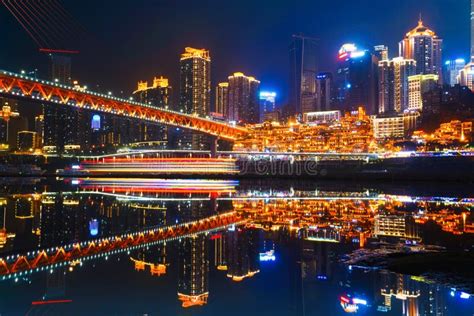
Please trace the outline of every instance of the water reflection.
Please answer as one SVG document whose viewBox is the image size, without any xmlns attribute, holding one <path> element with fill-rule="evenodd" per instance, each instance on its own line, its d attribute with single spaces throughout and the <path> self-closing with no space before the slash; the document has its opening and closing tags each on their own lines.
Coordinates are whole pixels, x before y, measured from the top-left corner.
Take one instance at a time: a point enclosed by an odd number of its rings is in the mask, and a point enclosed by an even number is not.
<svg viewBox="0 0 474 316">
<path fill-rule="evenodd" d="M 141 313 L 170 315 L 184 313 L 200 315 L 224 314 L 228 315 L 257 314 L 254 310 L 262 310 L 275 315 L 334 315 L 348 313 L 371 315 L 382 313 L 393 315 L 468 315 L 474 313 L 474 301 L 469 294 L 467 281 L 444 282 L 426 277 L 416 277 L 360 266 L 361 261 L 375 260 L 388 253 L 452 250 L 472 251 L 474 236 L 473 198 L 468 195 L 419 193 L 408 195 L 389 190 L 369 189 L 362 187 L 339 190 L 312 184 L 301 185 L 241 183 L 224 180 L 195 180 L 82 179 L 63 182 L 44 181 L 14 186 L 8 184 L 0 195 L 0 256 L 3 260 L 0 269 L 0 313 L 8 315 L 42 312 L 65 314 L 134 314 Z"/>
</svg>

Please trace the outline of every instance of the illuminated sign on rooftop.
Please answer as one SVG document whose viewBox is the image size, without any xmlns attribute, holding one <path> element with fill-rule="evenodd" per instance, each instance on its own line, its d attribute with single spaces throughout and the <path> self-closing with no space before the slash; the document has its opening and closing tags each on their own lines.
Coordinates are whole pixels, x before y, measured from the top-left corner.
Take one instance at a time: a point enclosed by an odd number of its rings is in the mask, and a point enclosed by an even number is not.
<svg viewBox="0 0 474 316">
<path fill-rule="evenodd" d="M 360 58 L 365 56 L 367 51 L 363 50 L 359 50 L 355 44 L 351 43 L 346 43 L 348 44 L 345 44 L 340 48 L 338 58 L 341 60 L 346 60 L 352 58 Z"/>
<path fill-rule="evenodd" d="M 263 99 L 272 98 L 276 98 L 277 94 L 276 92 L 265 91 L 261 91 L 260 94 L 260 98 Z"/>
</svg>

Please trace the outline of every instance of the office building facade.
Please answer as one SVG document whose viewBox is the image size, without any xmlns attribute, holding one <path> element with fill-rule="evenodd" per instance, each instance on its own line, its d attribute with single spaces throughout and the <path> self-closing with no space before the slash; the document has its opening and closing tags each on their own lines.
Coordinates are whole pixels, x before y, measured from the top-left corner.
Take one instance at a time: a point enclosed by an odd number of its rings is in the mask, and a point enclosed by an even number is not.
<svg viewBox="0 0 474 316">
<path fill-rule="evenodd" d="M 423 94 L 428 92 L 436 88 L 439 79 L 437 75 L 430 74 L 432 75 L 415 75 L 408 78 L 409 91 L 408 104 L 408 111 L 417 111 L 421 112 L 423 109 Z"/>
<path fill-rule="evenodd" d="M 326 72 L 324 73 L 320 73 L 317 75 L 316 82 L 317 97 L 316 104 L 316 111 L 327 111 L 331 110 L 332 96 L 332 92 L 333 78 L 332 73 Z"/>
<path fill-rule="evenodd" d="M 357 110 L 361 105 L 365 108 L 368 114 L 377 114 L 378 104 L 378 58 L 373 54 L 367 50 L 359 50 L 355 44 L 344 44 L 339 51 L 336 76 L 336 99 L 338 110 L 351 111 Z"/>
<path fill-rule="evenodd" d="M 416 61 L 399 57 L 389 60 L 379 62 L 379 113 L 395 112 L 400 113 L 408 108 L 409 100 L 409 83 L 408 78 L 416 74 Z"/>
<path fill-rule="evenodd" d="M 423 21 L 420 19 L 417 26 L 406 34 L 405 38 L 399 43 L 399 56 L 400 56 L 406 59 L 412 59 L 416 61 L 416 74 L 433 74 L 438 75 L 439 83 L 442 84 L 442 48 L 443 40 L 438 37 L 435 32 L 424 26 Z"/>
<path fill-rule="evenodd" d="M 310 112 L 314 111 L 316 102 L 316 76 L 318 72 L 318 49 L 317 40 L 300 34 L 301 35 L 293 35 L 292 41 L 289 48 L 290 58 L 290 102 L 289 115 L 300 115 L 306 112 Z"/>
<path fill-rule="evenodd" d="M 216 90 L 215 100 L 216 104 L 215 105 L 215 112 L 220 114 L 225 118 L 223 119 L 227 119 L 229 115 L 229 108 L 228 104 L 229 100 L 228 93 L 229 87 L 229 83 L 227 82 L 222 82 L 217 85 Z"/>
<path fill-rule="evenodd" d="M 461 71 L 465 68 L 466 64 L 465 60 L 461 58 L 454 60 L 449 60 L 445 62 L 444 73 L 443 71 L 444 77 L 444 84 L 446 85 L 453 86 L 459 83 L 459 78 Z"/>
<path fill-rule="evenodd" d="M 242 124 L 249 123 L 254 124 L 260 122 L 259 99 L 259 91 L 260 81 L 259 81 L 253 77 L 247 76 L 241 72 L 237 72 L 227 78 L 229 83 L 228 92 L 228 120 Z"/>
</svg>

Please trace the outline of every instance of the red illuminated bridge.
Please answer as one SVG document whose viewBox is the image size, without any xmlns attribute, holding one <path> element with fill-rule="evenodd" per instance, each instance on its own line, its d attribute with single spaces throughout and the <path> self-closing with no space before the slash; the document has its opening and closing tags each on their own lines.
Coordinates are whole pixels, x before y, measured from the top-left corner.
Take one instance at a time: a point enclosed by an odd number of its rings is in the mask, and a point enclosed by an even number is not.
<svg viewBox="0 0 474 316">
<path fill-rule="evenodd" d="M 54 83 L 6 71 L 0 71 L 0 95 L 22 99 L 35 100 L 39 102 L 47 102 L 55 104 L 59 106 L 68 106 L 120 116 L 132 118 L 152 123 L 156 123 L 178 127 L 196 131 L 231 141 L 248 133 L 244 128 L 189 114 L 185 114 L 151 106 L 141 103 L 133 101 L 105 95 L 57 83 Z"/>
<path fill-rule="evenodd" d="M 238 216 L 236 212 L 229 212 L 200 220 L 177 225 L 146 230 L 138 232 L 66 245 L 64 246 L 38 250 L 22 254 L 8 256 L 0 259 L 0 279 L 3 280 L 20 277 L 30 273 L 44 271 L 84 261 L 96 259 L 137 249 L 185 237 L 189 237 L 198 234 L 222 229 L 228 226 L 243 222 L 242 218 Z"/>
</svg>

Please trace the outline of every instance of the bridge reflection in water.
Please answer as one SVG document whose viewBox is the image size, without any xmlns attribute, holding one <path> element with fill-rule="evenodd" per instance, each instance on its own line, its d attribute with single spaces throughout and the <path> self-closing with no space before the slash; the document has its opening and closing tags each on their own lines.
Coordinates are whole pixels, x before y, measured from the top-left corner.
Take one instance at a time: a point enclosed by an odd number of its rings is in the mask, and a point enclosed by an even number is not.
<svg viewBox="0 0 474 316">
<path fill-rule="evenodd" d="M 421 241 L 420 234 L 411 229 L 413 224 L 423 225 L 427 220 L 440 222 L 444 231 L 455 235 L 473 231 L 470 217 L 466 210 L 474 204 L 472 199 L 428 196 L 407 196 L 383 194 L 366 190 L 342 192 L 329 190 L 279 189 L 251 188 L 240 186 L 236 181 L 210 180 L 114 179 L 99 178 L 95 179 L 72 179 L 66 188 L 61 184 L 59 193 L 54 187 L 5 195 L 0 198 L 1 229 L 0 252 L 5 254 L 0 261 L 0 280 L 17 280 L 30 279 L 35 272 L 48 272 L 49 294 L 64 288 L 64 273 L 70 273 L 88 262 L 113 258 L 122 254 L 137 272 L 159 277 L 169 273 L 168 249 L 172 240 L 178 253 L 178 299 L 183 307 L 201 306 L 207 304 L 209 296 L 209 272 L 211 265 L 210 254 L 213 250 L 213 265 L 220 274 L 234 282 L 242 282 L 257 275 L 262 269 L 260 261 L 276 260 L 274 239 L 295 244 L 294 250 L 300 264 L 295 271 L 300 271 L 302 279 L 311 274 L 317 280 L 326 281 L 335 277 L 330 257 L 337 244 L 351 245 L 355 248 L 364 248 L 370 238 L 396 237 L 402 241 L 412 240 Z M 24 234 L 30 234 L 38 242 L 24 245 L 22 249 L 35 249 L 24 252 L 18 250 L 12 240 L 25 240 Z M 415 205 L 419 212 L 409 217 L 403 209 L 404 204 Z M 389 222 L 398 224 L 392 231 L 385 228 Z M 28 232 L 21 229 L 26 226 L 34 228 Z M 46 295 L 47 300 L 57 296 Z"/>
</svg>

